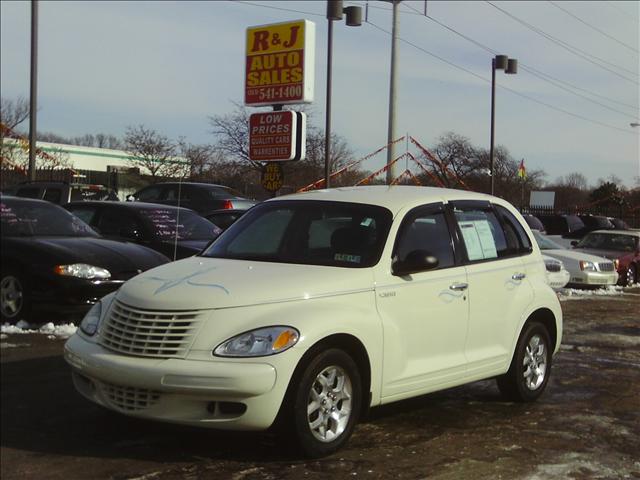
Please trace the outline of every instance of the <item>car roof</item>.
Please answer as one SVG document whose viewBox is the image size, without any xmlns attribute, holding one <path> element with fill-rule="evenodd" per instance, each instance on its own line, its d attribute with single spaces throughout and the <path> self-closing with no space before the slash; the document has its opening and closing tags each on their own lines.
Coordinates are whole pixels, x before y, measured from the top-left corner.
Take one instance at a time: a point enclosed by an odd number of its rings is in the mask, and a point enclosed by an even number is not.
<svg viewBox="0 0 640 480">
<path fill-rule="evenodd" d="M 377 185 L 371 186 L 343 187 L 310 191 L 277 197 L 267 200 L 267 202 L 285 200 L 336 201 L 377 205 L 387 208 L 395 214 L 405 207 L 409 208 L 424 204 L 438 202 L 447 202 L 457 200 L 466 200 L 489 201 L 496 204 L 509 205 L 506 201 L 494 196 L 470 191 L 433 187 Z"/>
<path fill-rule="evenodd" d="M 75 201 L 67 204 L 64 206 L 105 206 L 137 210 L 154 210 L 160 208 L 166 210 L 192 211 L 191 209 L 170 205 L 142 202 L 125 202 L 103 201 Z"/>
<path fill-rule="evenodd" d="M 6 195 L 2 194 L 4 195 L 0 195 L 0 200 L 4 201 L 7 200 L 18 203 L 23 203 L 27 204 L 28 203 L 37 204 L 42 205 L 40 204 L 52 205 L 61 208 L 61 206 L 46 200 L 37 199 L 26 197 L 22 197 L 10 195 Z M 77 203 L 82 203 L 81 201 Z"/>
<path fill-rule="evenodd" d="M 211 187 L 224 188 L 228 189 L 231 188 L 223 185 L 206 183 L 200 182 L 159 182 L 144 188 L 146 188 L 154 186 L 171 185 L 194 186 L 207 187 Z"/>
</svg>

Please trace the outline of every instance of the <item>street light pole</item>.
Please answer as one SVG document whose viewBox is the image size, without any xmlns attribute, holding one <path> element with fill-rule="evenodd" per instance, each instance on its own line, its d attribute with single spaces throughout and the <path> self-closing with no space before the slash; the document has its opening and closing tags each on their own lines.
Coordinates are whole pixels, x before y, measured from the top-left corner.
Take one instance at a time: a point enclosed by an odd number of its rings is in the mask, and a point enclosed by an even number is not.
<svg viewBox="0 0 640 480">
<path fill-rule="evenodd" d="M 38 33 L 38 0 L 31 0 L 31 45 L 30 68 L 30 101 L 29 134 L 29 162 L 28 167 L 29 179 L 32 181 L 36 180 L 36 153 L 37 131 L 36 119 L 37 105 L 37 55 Z"/>
<path fill-rule="evenodd" d="M 495 74 L 497 69 L 504 70 L 506 74 L 517 74 L 517 59 L 510 59 L 505 55 L 496 55 L 492 60 L 491 102 L 491 114 L 490 137 L 490 192 L 493 196 L 495 192 L 494 157 L 495 118 Z"/>
<path fill-rule="evenodd" d="M 393 142 L 395 139 L 396 107 L 396 85 L 397 63 L 397 43 L 399 23 L 398 20 L 398 6 L 401 0 L 391 0 L 393 8 L 392 15 L 392 38 L 391 55 L 390 78 L 389 108 L 388 123 L 387 167 L 388 166 L 386 179 L 387 185 L 390 185 L 396 177 L 395 166 L 393 162 L 395 159 L 395 150 Z"/>
<path fill-rule="evenodd" d="M 327 0 L 327 12 L 326 17 L 328 21 L 327 62 L 326 110 L 325 121 L 325 188 L 330 188 L 330 169 L 331 147 L 331 113 L 332 91 L 332 61 L 333 39 L 333 21 L 342 19 L 343 12 L 346 14 L 346 24 L 349 26 L 361 26 L 361 7 L 352 6 L 344 8 L 342 0 Z"/>
</svg>

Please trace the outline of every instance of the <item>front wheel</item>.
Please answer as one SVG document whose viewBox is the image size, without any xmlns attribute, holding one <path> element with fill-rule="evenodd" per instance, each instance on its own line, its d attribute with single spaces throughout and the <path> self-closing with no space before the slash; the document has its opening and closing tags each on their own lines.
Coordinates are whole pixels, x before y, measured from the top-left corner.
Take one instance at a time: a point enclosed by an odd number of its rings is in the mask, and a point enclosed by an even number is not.
<svg viewBox="0 0 640 480">
<path fill-rule="evenodd" d="M 15 323 L 21 319 L 28 320 L 30 307 L 28 295 L 28 288 L 26 282 L 19 276 L 13 272 L 9 271 L 3 271 L 1 275 L 0 286 L 0 312 L 3 321 L 7 321 L 11 323 Z"/>
<path fill-rule="evenodd" d="M 316 458 L 331 454 L 344 445 L 352 433 L 360 412 L 362 399 L 361 390 L 361 378 L 357 365 L 347 353 L 338 349 L 330 349 L 315 356 L 305 368 L 297 387 L 293 391 L 294 399 L 292 409 L 289 413 L 293 421 L 293 432 L 299 447 L 306 456 Z"/>
<path fill-rule="evenodd" d="M 535 400 L 544 392 L 551 371 L 552 349 L 550 338 L 547 330 L 541 323 L 533 322 L 526 325 L 519 338 L 510 367 L 507 373 L 497 378 L 497 384 L 502 394 L 509 399 L 520 402 L 530 402 Z"/>
</svg>

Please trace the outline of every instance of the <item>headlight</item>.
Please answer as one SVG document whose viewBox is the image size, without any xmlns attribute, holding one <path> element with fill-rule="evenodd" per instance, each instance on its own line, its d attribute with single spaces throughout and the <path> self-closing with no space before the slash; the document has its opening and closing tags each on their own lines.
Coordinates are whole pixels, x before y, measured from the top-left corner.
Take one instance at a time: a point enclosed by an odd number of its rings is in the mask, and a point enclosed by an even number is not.
<svg viewBox="0 0 640 480">
<path fill-rule="evenodd" d="M 619 259 L 616 259 L 613 261 L 615 270 L 618 270 L 619 269 L 619 265 L 620 265 Z"/>
<path fill-rule="evenodd" d="M 54 272 L 59 275 L 87 279 L 95 279 L 106 280 L 110 278 L 111 276 L 110 272 L 106 269 L 99 267 L 82 263 L 76 263 L 78 264 L 64 265 L 58 265 L 54 267 Z"/>
<path fill-rule="evenodd" d="M 284 351 L 296 344 L 299 338 L 299 333 L 295 328 L 284 326 L 274 326 L 254 330 L 238 335 L 224 342 L 214 349 L 213 355 L 231 357 L 249 357 L 273 355 Z"/>
<path fill-rule="evenodd" d="M 581 270 L 586 271 L 596 271 L 596 268 L 593 262 L 587 261 L 581 261 L 579 262 L 580 268 Z"/>
<path fill-rule="evenodd" d="M 102 301 L 97 301 L 88 312 L 83 319 L 80 325 L 80 328 L 82 332 L 89 336 L 93 336 L 97 332 L 101 317 L 102 309 Z"/>
</svg>

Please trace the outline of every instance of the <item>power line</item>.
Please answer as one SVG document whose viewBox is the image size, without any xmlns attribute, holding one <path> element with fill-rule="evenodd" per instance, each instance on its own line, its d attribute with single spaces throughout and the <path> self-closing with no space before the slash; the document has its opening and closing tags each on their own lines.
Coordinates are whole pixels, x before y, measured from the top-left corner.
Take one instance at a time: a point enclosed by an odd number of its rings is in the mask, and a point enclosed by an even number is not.
<svg viewBox="0 0 640 480">
<path fill-rule="evenodd" d="M 573 117 L 598 125 L 608 128 L 635 135 L 635 131 L 625 129 L 592 119 L 555 106 L 542 101 L 502 85 L 498 85 L 498 87 L 508 91 L 513 94 L 560 112 Z M 457 69 L 465 72 L 490 84 L 490 80 L 466 68 L 449 61 L 401 37 L 398 37 L 399 40 L 430 56 L 435 58 Z M 390 32 L 376 25 L 369 21 L 367 24 L 391 36 Z"/>
<path fill-rule="evenodd" d="M 632 22 L 637 26 L 638 24 L 638 19 L 635 19 L 629 18 L 630 13 L 626 11 L 617 6 L 613 1 L 604 1 L 603 3 L 608 6 L 609 6 L 614 9 L 624 18 Z"/>
<path fill-rule="evenodd" d="M 489 1 L 485 2 L 505 15 L 531 30 L 563 48 L 573 54 L 597 66 L 602 69 L 606 70 L 621 78 L 637 85 L 640 85 L 637 81 L 626 76 L 593 60 L 589 57 L 595 58 L 601 62 L 637 76 L 636 73 L 625 68 L 584 51 L 545 32 L 523 20 L 513 15 L 507 11 L 497 6 Z"/>
<path fill-rule="evenodd" d="M 325 17 L 325 15 L 312 12 L 298 10 L 280 7 L 278 7 L 245 1 L 237 0 L 227 0 L 233 3 L 242 4 L 246 5 L 259 7 L 276 10 L 282 11 L 286 11 L 290 12 L 316 16 Z"/>
<path fill-rule="evenodd" d="M 602 97 L 607 100 L 617 103 L 621 103 L 603 96 L 588 91 L 540 71 L 521 62 L 520 63 L 521 68 L 536 77 L 574 95 L 587 100 L 604 108 L 618 113 L 626 118 L 636 118 L 636 116 L 609 106 L 588 97 L 580 93 L 575 92 L 564 86 L 557 83 L 559 83 L 584 91 L 593 95 Z M 482 49 L 495 55 L 497 51 L 483 44 L 428 15 L 420 14 L 423 16 Z M 622 103 L 624 106 L 631 108 L 637 113 L 637 107 Z M 409 8 L 417 12 L 412 6 L 406 5 Z"/>
<path fill-rule="evenodd" d="M 581 23 L 596 31 L 600 33 L 606 37 L 631 50 L 636 53 L 640 53 L 640 51 L 621 41 L 609 34 L 589 23 L 585 21 L 576 15 L 564 8 L 560 6 L 552 0 L 547 1 L 554 6 L 572 17 Z"/>
</svg>

